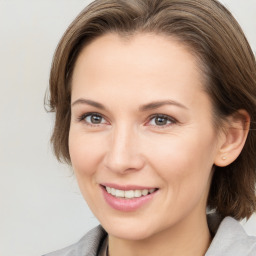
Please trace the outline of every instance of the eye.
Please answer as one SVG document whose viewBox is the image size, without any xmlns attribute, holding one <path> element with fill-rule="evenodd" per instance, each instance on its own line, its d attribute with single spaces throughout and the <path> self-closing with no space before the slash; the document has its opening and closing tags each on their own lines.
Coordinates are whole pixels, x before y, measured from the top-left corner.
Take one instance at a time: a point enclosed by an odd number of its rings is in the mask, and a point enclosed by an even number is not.
<svg viewBox="0 0 256 256">
<path fill-rule="evenodd" d="M 175 119 L 171 117 L 166 115 L 165 115 L 160 114 L 156 115 L 150 118 L 150 121 L 148 123 L 149 125 L 154 126 L 168 126 L 177 122 L 176 121 Z"/>
<path fill-rule="evenodd" d="M 84 121 L 88 124 L 91 125 L 95 125 L 106 124 L 107 122 L 102 115 L 101 115 L 97 113 L 87 113 L 89 114 L 82 115 L 79 119 L 80 121 Z"/>
</svg>

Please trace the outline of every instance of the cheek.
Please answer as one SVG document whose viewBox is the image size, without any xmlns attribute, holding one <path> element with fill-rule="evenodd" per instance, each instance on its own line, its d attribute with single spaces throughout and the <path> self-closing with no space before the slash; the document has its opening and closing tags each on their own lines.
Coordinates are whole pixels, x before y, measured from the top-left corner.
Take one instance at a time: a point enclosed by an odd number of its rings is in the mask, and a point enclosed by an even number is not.
<svg viewBox="0 0 256 256">
<path fill-rule="evenodd" d="M 99 165 L 101 161 L 102 142 L 98 141 L 97 137 L 86 134 L 80 131 L 74 131 L 71 127 L 69 137 L 69 148 L 71 161 L 74 172 L 80 189 L 83 196 L 85 200 L 92 209 L 97 209 L 97 201 L 94 200 L 95 196 L 95 191 L 98 187 L 96 180 L 96 176 Z"/>
<path fill-rule="evenodd" d="M 78 176 L 88 176 L 93 175 L 96 171 L 96 166 L 100 161 L 102 157 L 103 153 L 102 140 L 99 136 L 92 136 L 73 131 L 72 132 L 72 128 L 70 131 L 69 140 L 69 149 L 72 165 L 75 171 Z"/>
<path fill-rule="evenodd" d="M 197 141 L 194 136 L 192 140 L 188 138 L 181 142 L 181 139 L 175 141 L 173 140 L 171 144 L 161 147 L 161 150 L 155 150 L 154 161 L 155 166 L 154 168 L 158 173 L 164 183 L 164 187 L 167 188 L 165 196 L 166 200 L 161 204 L 171 211 L 181 216 L 182 213 L 186 214 L 197 206 L 197 209 L 204 211 L 207 203 L 207 197 L 210 185 L 212 164 L 212 159 L 211 155 L 212 151 L 210 141 Z"/>
<path fill-rule="evenodd" d="M 180 189 L 193 191 L 194 190 L 198 190 L 198 187 L 204 187 L 207 185 L 214 160 L 214 137 L 212 133 L 205 133 L 196 132 L 181 136 L 174 136 L 170 139 L 166 139 L 164 143 L 160 141 L 159 143 L 155 142 L 154 145 L 154 149 L 150 153 L 151 164 L 165 182 L 169 184 L 171 188 L 178 191 Z"/>
</svg>

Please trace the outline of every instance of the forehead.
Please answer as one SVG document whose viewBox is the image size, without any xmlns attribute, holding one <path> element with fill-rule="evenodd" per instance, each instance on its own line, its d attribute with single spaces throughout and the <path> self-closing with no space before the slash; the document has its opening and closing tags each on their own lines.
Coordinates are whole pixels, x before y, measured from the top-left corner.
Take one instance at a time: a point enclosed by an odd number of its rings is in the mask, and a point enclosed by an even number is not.
<svg viewBox="0 0 256 256">
<path fill-rule="evenodd" d="M 109 33 L 95 39 L 83 48 L 79 55 L 75 65 L 75 69 L 82 61 L 84 65 L 90 63 L 91 68 L 96 66 L 91 64 L 97 64 L 99 69 L 101 63 L 103 65 L 101 66 L 110 68 L 111 64 L 115 64 L 117 62 L 125 64 L 130 64 L 132 61 L 134 67 L 138 67 L 141 69 L 143 65 L 147 68 L 168 68 L 164 65 L 168 57 L 169 59 L 170 57 L 169 68 L 173 68 L 172 63 L 178 69 L 177 62 L 181 57 L 184 62 L 184 69 L 186 64 L 190 64 L 196 68 L 197 68 L 198 64 L 192 50 L 178 39 L 174 37 L 150 33 L 139 33 L 128 37 L 114 33 Z M 136 52 L 136 56 L 132 54 Z M 156 64 L 162 64 L 162 66 Z"/>
<path fill-rule="evenodd" d="M 72 98 L 77 97 L 86 90 L 89 93 L 110 90 L 120 94 L 122 92 L 128 94 L 136 92 L 140 89 L 144 96 L 151 97 L 158 91 L 162 93 L 173 88 L 173 94 L 186 91 L 191 93 L 194 90 L 202 90 L 203 86 L 203 76 L 196 59 L 189 49 L 175 39 L 164 36 L 152 34 L 137 34 L 128 39 L 116 34 L 108 34 L 98 38 L 85 47 L 81 52 L 76 62 L 72 80 Z"/>
</svg>

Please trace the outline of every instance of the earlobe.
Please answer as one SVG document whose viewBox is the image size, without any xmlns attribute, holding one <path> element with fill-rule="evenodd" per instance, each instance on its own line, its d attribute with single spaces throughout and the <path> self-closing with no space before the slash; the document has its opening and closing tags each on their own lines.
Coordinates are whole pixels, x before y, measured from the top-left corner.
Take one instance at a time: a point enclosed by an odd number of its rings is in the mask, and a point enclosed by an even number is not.
<svg viewBox="0 0 256 256">
<path fill-rule="evenodd" d="M 235 161 L 240 154 L 243 148 L 246 141 L 249 130 L 250 124 L 250 117 L 247 111 L 243 110 L 239 110 L 234 114 L 232 116 L 228 117 L 226 122 L 224 126 L 223 133 L 220 137 L 219 149 L 216 155 L 215 162 L 214 162 L 216 166 L 224 167 L 230 164 Z"/>
</svg>

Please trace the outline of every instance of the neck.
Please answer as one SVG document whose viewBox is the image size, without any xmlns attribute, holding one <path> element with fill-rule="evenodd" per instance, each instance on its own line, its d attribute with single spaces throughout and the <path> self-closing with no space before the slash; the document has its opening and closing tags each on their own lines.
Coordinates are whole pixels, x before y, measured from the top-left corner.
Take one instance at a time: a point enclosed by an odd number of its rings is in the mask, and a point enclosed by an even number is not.
<svg viewBox="0 0 256 256">
<path fill-rule="evenodd" d="M 202 217 L 201 218 L 186 220 L 181 222 L 170 228 L 157 233 L 145 239 L 141 240 L 128 240 L 115 237 L 109 235 L 109 256 L 116 256 L 120 255 L 125 256 L 152 256 L 158 255 L 165 256 L 169 255 L 176 256 L 204 256 L 209 246 L 211 241 L 211 237 L 210 232 L 208 228 L 206 216 Z"/>
</svg>

